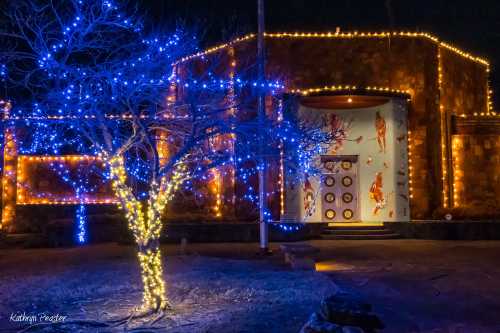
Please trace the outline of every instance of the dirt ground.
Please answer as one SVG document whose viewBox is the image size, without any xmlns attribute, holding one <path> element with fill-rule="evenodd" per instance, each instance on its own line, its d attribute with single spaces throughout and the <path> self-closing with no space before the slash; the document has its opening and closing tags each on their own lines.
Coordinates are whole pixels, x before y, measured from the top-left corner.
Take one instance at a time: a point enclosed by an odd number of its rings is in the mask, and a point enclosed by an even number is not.
<svg viewBox="0 0 500 333">
<path fill-rule="evenodd" d="M 152 325 L 161 328 L 158 332 L 297 332 L 323 298 L 341 289 L 359 296 L 372 305 L 387 327 L 383 332 L 396 333 L 422 332 L 443 333 L 500 333 L 500 242 L 422 241 L 418 240 L 342 241 L 309 241 L 320 250 L 317 266 L 318 272 L 291 271 L 284 263 L 274 243 L 275 255 L 263 258 L 256 255 L 257 244 L 226 243 L 222 244 L 188 244 L 186 255 L 180 253 L 180 246 L 167 244 L 163 248 L 169 297 L 176 311 Z M 52 249 L 1 249 L 0 257 L 0 331 L 10 332 L 27 325 L 10 321 L 11 313 L 39 314 L 44 313 L 67 315 L 69 320 L 88 319 L 103 321 L 129 314 L 141 297 L 140 280 L 134 248 L 112 244 L 105 244 L 74 248 Z M 77 326 L 55 329 L 42 327 L 37 331 L 53 332 L 123 332 L 123 327 L 115 329 Z M 127 327 L 132 330 L 142 325 L 138 324 Z"/>
</svg>

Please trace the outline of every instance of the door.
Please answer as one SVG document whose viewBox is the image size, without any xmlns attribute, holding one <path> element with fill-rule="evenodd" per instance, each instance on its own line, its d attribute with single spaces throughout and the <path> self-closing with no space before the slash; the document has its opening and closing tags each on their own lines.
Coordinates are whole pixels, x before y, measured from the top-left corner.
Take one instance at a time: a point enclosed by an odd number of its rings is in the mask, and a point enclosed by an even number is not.
<svg viewBox="0 0 500 333">
<path fill-rule="evenodd" d="M 358 160 L 357 156 L 349 155 L 337 156 L 321 156 L 322 166 L 321 185 L 322 207 L 322 222 L 355 222 L 359 221 L 359 201 L 358 203 L 359 193 Z"/>
</svg>

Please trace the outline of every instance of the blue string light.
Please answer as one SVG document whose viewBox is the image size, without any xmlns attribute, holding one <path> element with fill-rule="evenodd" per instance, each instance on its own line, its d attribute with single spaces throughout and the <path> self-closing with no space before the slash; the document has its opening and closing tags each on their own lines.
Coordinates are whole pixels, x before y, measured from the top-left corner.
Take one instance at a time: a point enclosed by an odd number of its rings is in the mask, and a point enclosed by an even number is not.
<svg viewBox="0 0 500 333">
<path fill-rule="evenodd" d="M 279 229 L 284 232 L 291 233 L 296 232 L 301 230 L 304 226 L 303 224 L 294 224 L 278 223 L 274 223 L 271 225 Z"/>
<path fill-rule="evenodd" d="M 76 239 L 79 244 L 83 244 L 87 242 L 87 222 L 85 205 L 83 204 L 79 204 L 76 210 L 76 222 L 77 228 Z"/>
<path fill-rule="evenodd" d="M 96 136 L 101 142 L 89 142 L 88 135 L 93 136 L 96 118 L 108 127 L 112 154 L 119 151 L 128 138 L 125 132 L 130 123 L 130 116 L 122 107 L 133 98 L 133 111 L 145 109 L 143 122 L 147 128 L 162 119 L 161 112 L 144 107 L 141 100 L 145 93 L 154 96 L 152 104 L 165 107 L 158 99 L 163 98 L 172 85 L 203 96 L 218 97 L 225 102 L 229 89 L 234 94 L 232 101 L 239 101 L 234 107 L 244 111 L 247 106 L 244 102 L 249 99 L 248 110 L 252 108 L 252 101 L 262 89 L 273 101 L 280 100 L 285 87 L 280 80 L 250 79 L 242 72 L 227 78 L 227 73 L 215 74 L 213 64 L 202 75 L 189 73 L 179 77 L 173 67 L 187 54 L 197 50 L 192 43 L 186 43 L 185 33 L 181 30 L 167 36 L 156 36 L 145 38 L 142 32 L 142 22 L 123 16 L 112 1 L 76 1 L 76 8 L 67 12 L 61 23 L 50 36 L 50 41 L 35 43 L 35 69 L 28 79 L 35 79 L 37 95 L 26 94 L 14 99 L 12 110 L 5 124 L 22 128 L 23 133 L 18 136 L 18 150 L 20 154 L 49 156 L 71 154 L 97 155 L 102 152 L 102 137 Z M 311 160 L 326 149 L 324 134 L 321 130 L 305 132 L 293 120 L 288 120 L 281 115 L 279 120 L 272 117 L 263 129 L 248 125 L 244 133 L 238 133 L 232 144 L 223 144 L 224 148 L 214 150 L 191 162 L 202 166 L 218 158 L 217 166 L 232 166 L 231 171 L 247 188 L 238 199 L 256 205 L 259 200 L 257 191 L 254 187 L 258 168 L 256 164 L 256 143 L 261 142 L 259 135 L 264 135 L 271 155 L 276 152 L 279 146 L 270 143 L 279 141 L 285 152 L 283 159 L 285 176 L 296 177 L 297 172 L 313 174 Z M 81 49 L 88 49 L 90 61 L 77 52 L 86 30 L 93 27 L 90 21 L 101 14 L 110 35 L 138 37 L 139 49 L 136 44 L 126 52 L 129 56 L 102 63 L 103 57 L 93 58 L 94 54 L 116 54 L 108 49 L 109 45 L 97 39 Z M 87 239 L 85 208 L 83 204 L 85 198 L 98 192 L 100 186 L 89 183 L 89 174 L 82 169 L 74 175 L 69 165 L 55 162 L 49 165 L 60 178 L 73 189 L 78 205 L 75 220 L 77 239 L 80 244 Z M 147 199 L 149 185 L 155 171 L 140 150 L 129 149 L 124 153 L 127 176 L 138 198 Z M 191 180 L 212 181 L 205 167 L 197 167 L 189 175 Z M 195 181 L 187 181 L 182 184 L 181 190 L 194 192 L 195 197 L 201 197 Z M 15 65 L 0 64 L 0 79 L 9 79 L 9 69 L 17 69 Z M 95 169 L 100 176 L 100 184 L 109 180 L 109 170 Z M 200 108 L 194 115 L 198 119 L 210 119 L 210 115 Z M 273 217 L 270 211 L 265 211 L 265 220 L 270 221 Z M 173 111 L 172 116 L 182 119 L 182 112 Z M 37 193 L 38 197 L 51 196 L 47 193 Z M 229 176 L 228 171 L 222 171 L 221 177 Z M 277 192 L 269 191 L 266 196 L 272 196 Z M 201 57 L 200 61 L 209 64 L 206 58 Z M 95 12 L 86 10 L 93 5 Z M 43 33 L 34 38 L 45 38 Z"/>
</svg>

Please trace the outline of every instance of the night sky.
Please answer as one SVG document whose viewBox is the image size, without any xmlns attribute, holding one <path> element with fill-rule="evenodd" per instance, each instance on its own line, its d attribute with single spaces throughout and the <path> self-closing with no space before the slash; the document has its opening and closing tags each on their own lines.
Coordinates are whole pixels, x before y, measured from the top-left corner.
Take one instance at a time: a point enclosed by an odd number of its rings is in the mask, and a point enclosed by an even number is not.
<svg viewBox="0 0 500 333">
<path fill-rule="evenodd" d="M 491 76 L 497 102 L 500 91 L 500 0 L 479 0 L 473 1 L 457 0 L 303 0 L 266 0 L 266 31 L 334 31 L 338 25 L 343 30 L 373 31 L 378 30 L 406 30 L 430 32 L 451 43 L 465 50 L 490 60 L 492 67 Z M 143 0 L 139 4 L 151 20 L 168 28 L 180 23 L 195 28 L 202 34 L 202 46 L 209 46 L 242 34 L 256 31 L 256 0 Z"/>
</svg>

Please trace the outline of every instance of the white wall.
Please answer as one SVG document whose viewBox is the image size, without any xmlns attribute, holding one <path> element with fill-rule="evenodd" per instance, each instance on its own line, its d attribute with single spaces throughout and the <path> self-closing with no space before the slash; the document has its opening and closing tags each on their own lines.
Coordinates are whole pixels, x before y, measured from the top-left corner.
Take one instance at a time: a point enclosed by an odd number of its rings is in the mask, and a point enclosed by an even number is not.
<svg viewBox="0 0 500 333">
<path fill-rule="evenodd" d="M 317 124 L 323 124 L 326 131 L 331 130 L 332 126 L 341 128 L 341 134 L 338 141 L 328 148 L 328 155 L 358 155 L 359 161 L 359 194 L 360 216 L 361 221 L 371 222 L 388 221 L 409 221 L 408 169 L 407 136 L 407 114 L 406 103 L 399 99 L 392 99 L 386 104 L 368 108 L 339 110 L 317 109 L 301 106 L 299 110 L 299 117 Z M 315 197 L 312 209 L 305 211 L 304 185 L 298 186 L 287 192 L 287 205 L 300 205 L 300 209 L 293 208 L 289 210 L 299 214 L 299 220 L 307 222 L 321 222 L 321 196 L 318 177 L 314 176 L 309 178 Z M 377 202 L 370 194 L 370 189 L 376 177 L 378 171 L 382 176 L 382 185 L 381 190 L 384 202 L 379 201 L 379 210 L 375 209 Z M 386 128 L 386 137 L 385 151 L 380 147 L 377 140 L 376 117 L 377 111 L 384 120 Z"/>
</svg>

